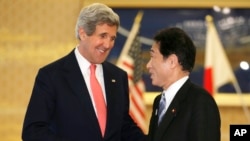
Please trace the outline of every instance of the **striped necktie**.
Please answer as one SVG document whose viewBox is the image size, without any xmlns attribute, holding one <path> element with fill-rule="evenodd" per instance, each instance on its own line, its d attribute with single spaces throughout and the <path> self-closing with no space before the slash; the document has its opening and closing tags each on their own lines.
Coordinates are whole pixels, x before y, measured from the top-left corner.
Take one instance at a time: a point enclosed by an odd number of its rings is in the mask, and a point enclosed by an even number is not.
<svg viewBox="0 0 250 141">
<path fill-rule="evenodd" d="M 160 103 L 159 101 L 158 115 L 158 125 L 159 125 L 163 117 L 165 112 L 164 113 L 166 106 L 166 99 L 164 93 L 162 93 Z"/>
</svg>

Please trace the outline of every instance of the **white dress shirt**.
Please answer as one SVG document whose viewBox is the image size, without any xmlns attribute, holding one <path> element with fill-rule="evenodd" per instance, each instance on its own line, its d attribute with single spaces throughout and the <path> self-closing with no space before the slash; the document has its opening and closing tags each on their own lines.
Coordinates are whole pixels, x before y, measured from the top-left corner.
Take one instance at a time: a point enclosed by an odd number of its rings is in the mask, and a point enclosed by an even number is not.
<svg viewBox="0 0 250 141">
<path fill-rule="evenodd" d="M 168 89 L 163 91 L 164 94 L 166 99 L 166 106 L 163 112 L 165 113 L 167 110 L 173 99 L 178 91 L 181 87 L 187 80 L 189 77 L 190 76 L 186 76 L 182 78 L 177 81 L 171 85 L 170 86 Z"/>
<path fill-rule="evenodd" d="M 93 96 L 90 85 L 90 67 L 91 63 L 81 55 L 78 49 L 78 47 L 76 47 L 74 51 L 79 66 L 82 74 L 84 78 L 85 82 L 89 92 L 92 102 L 93 105 L 96 112 L 95 104 Z M 106 97 L 104 84 L 103 69 L 101 64 L 95 64 L 96 66 L 96 73 L 95 71 L 97 79 L 101 86 L 104 95 L 105 103 L 106 101 Z"/>
</svg>

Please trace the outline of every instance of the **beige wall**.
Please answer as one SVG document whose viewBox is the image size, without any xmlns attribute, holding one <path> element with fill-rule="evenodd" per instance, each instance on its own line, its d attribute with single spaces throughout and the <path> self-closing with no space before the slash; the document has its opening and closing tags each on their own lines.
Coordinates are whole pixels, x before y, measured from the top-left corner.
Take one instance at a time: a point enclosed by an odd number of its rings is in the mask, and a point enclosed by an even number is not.
<svg viewBox="0 0 250 141">
<path fill-rule="evenodd" d="M 74 28 L 77 16 L 80 10 L 83 5 L 93 1 L 75 0 L 0 0 L 0 84 L 0 137 L 1 141 L 21 141 L 21 131 L 23 119 L 26 108 L 32 89 L 36 73 L 40 67 L 64 55 L 74 48 L 77 42 L 74 37 Z M 203 7 L 216 2 L 211 0 L 206 2 L 190 1 L 166 2 L 162 0 L 146 1 L 132 1 L 136 3 L 129 3 L 128 1 L 122 0 L 118 2 L 113 0 L 107 1 L 103 1 L 111 6 L 122 7 L 128 7 L 143 6 L 148 7 L 151 5 L 156 7 L 162 5 L 169 7 L 174 6 L 181 7 L 192 4 L 191 7 Z M 228 127 L 227 123 L 247 123 L 243 116 L 241 107 L 228 105 L 220 107 L 223 120 L 227 121 L 223 127 L 223 133 L 227 138 Z M 228 2 L 226 3 L 235 7 L 250 7 L 250 2 L 242 0 Z M 149 116 L 151 109 L 151 105 L 150 101 L 147 105 L 147 115 Z M 225 0 L 221 2 L 217 2 L 220 5 L 224 4 Z"/>
<path fill-rule="evenodd" d="M 82 2 L 78 0 L 0 0 L 0 78 L 0 141 L 21 141 L 21 131 L 23 119 L 26 108 L 32 89 L 36 73 L 40 67 L 66 54 L 76 45 L 76 41 L 74 37 L 74 27 L 79 11 L 82 6 Z"/>
</svg>

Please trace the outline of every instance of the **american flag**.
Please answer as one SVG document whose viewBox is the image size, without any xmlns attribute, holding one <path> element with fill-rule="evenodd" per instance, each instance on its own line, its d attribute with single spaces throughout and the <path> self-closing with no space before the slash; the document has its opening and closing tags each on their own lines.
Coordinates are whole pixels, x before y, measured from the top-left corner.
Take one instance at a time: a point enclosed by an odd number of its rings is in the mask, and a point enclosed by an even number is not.
<svg viewBox="0 0 250 141">
<path fill-rule="evenodd" d="M 144 83 L 142 79 L 143 67 L 143 62 L 140 39 L 138 35 L 142 13 L 143 12 L 139 12 L 136 17 L 134 23 L 127 40 L 124 46 L 120 56 L 118 59 L 117 65 L 128 73 L 129 86 L 130 100 L 130 114 L 131 116 L 141 129 L 145 132 L 146 130 L 146 117 L 145 110 L 146 110 L 144 102 L 143 96 L 145 89 Z"/>
</svg>

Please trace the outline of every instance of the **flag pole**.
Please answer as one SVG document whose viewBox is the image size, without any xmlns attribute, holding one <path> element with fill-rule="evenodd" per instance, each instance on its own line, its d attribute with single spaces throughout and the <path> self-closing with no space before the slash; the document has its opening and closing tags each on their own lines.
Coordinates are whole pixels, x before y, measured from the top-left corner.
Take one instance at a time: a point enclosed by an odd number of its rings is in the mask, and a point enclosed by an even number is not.
<svg viewBox="0 0 250 141">
<path fill-rule="evenodd" d="M 234 72 L 229 73 L 231 74 L 229 78 L 228 76 L 228 80 L 231 84 L 232 83 L 237 95 L 239 96 L 242 106 L 244 112 L 249 123 L 250 123 L 250 113 L 246 104 L 245 103 L 242 93 L 241 89 L 237 80 L 234 74 L 232 73 Z M 209 29 L 210 27 L 209 31 L 212 32 L 212 31 L 216 32 L 215 26 L 214 25 L 212 16 L 208 15 L 206 17 L 206 21 L 208 25 Z M 214 77 L 213 76 L 213 80 L 218 79 L 218 76 L 222 74 L 223 73 L 218 74 L 214 74 L 217 72 L 212 72 Z M 215 82 L 213 86 L 213 91 L 216 92 L 217 92 L 217 88 Z M 230 64 L 228 60 L 226 59 L 224 59 L 225 62 L 223 63 L 226 63 L 228 67 L 231 66 L 228 64 Z M 224 58 L 226 58 L 225 53 L 221 53 L 220 55 L 223 55 Z M 224 51 L 222 47 L 219 51 L 221 52 L 223 52 Z M 217 48 L 217 52 L 219 48 L 220 49 L 218 46 Z M 210 51 L 214 53 L 216 52 Z M 232 70 L 233 69 L 229 68 L 230 69 Z M 216 33 L 215 36 L 217 35 Z M 220 37 L 216 38 L 217 39 Z"/>
<path fill-rule="evenodd" d="M 250 123 L 250 113 L 248 108 L 246 104 L 245 105 L 245 101 L 243 97 L 242 92 L 239 85 L 237 81 L 235 82 L 237 83 L 233 83 L 234 89 L 235 87 L 236 92 L 239 97 L 242 104 L 242 107 L 245 114 L 249 123 Z"/>
<path fill-rule="evenodd" d="M 134 23 L 130 32 L 123 48 L 120 54 L 120 56 L 125 56 L 128 52 L 138 31 L 140 27 L 140 23 L 143 16 L 143 11 L 139 11 L 136 16 L 134 22 Z M 120 65 L 122 60 L 123 60 L 122 57 L 119 57 L 117 63 L 118 67 Z"/>
<path fill-rule="evenodd" d="M 140 24 L 143 16 L 143 11 L 139 11 L 136 16 L 134 20 L 134 22 L 130 31 L 127 37 L 127 39 L 125 43 L 118 59 L 116 65 L 122 69 L 127 72 L 128 76 L 129 89 L 130 103 L 129 111 L 130 115 L 133 119 L 146 134 L 146 120 L 145 107 L 143 98 L 143 94 L 145 90 L 144 82 L 143 81 L 141 75 L 139 80 L 135 82 L 136 77 L 140 76 L 134 73 L 139 71 L 142 71 L 137 67 L 140 65 L 136 64 L 141 59 L 138 59 L 138 53 L 141 53 L 139 48 L 138 50 L 137 46 L 141 48 L 141 44 L 136 42 L 140 42 L 138 39 L 138 33 L 140 28 Z"/>
<path fill-rule="evenodd" d="M 238 83 L 236 78 L 233 72 L 229 61 L 224 50 L 218 34 L 214 25 L 212 16 L 208 15 L 206 16 L 206 20 L 208 28 L 207 43 L 206 42 L 207 48 L 206 46 L 207 52 L 205 53 L 211 53 L 205 57 L 206 61 L 209 60 L 208 57 L 211 59 L 209 63 L 213 64 L 214 68 L 211 73 L 212 73 L 212 90 L 213 92 L 217 92 L 217 86 L 219 86 L 225 83 L 225 82 Z M 220 56 L 220 60 L 215 60 L 214 57 L 218 57 L 219 56 L 214 56 L 217 52 Z M 217 69 L 221 67 L 226 67 L 224 68 L 228 69 L 226 72 L 221 69 Z M 236 86 L 235 89 L 236 91 Z"/>
</svg>

